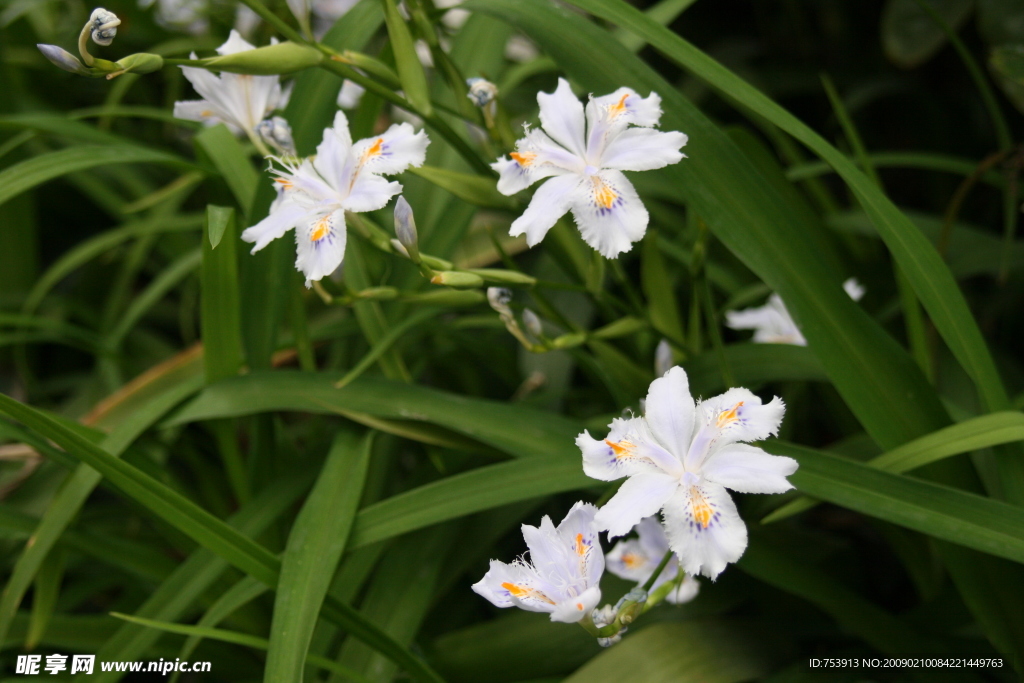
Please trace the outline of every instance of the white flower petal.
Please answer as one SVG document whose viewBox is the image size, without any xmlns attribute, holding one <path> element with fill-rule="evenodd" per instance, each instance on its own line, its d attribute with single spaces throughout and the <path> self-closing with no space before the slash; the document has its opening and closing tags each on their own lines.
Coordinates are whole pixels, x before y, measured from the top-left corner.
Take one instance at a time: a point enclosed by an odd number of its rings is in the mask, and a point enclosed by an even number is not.
<svg viewBox="0 0 1024 683">
<path fill-rule="evenodd" d="M 756 343 L 782 343 L 795 345 L 806 346 L 806 340 L 793 320 L 781 299 L 777 294 L 772 294 L 764 306 L 755 308 L 750 308 L 735 312 L 726 312 L 726 324 L 733 329 L 755 329 L 753 340 Z"/>
<path fill-rule="evenodd" d="M 859 282 L 854 276 L 844 281 L 843 286 L 844 289 L 851 298 L 855 301 L 859 301 L 864 295 L 866 291 L 864 287 Z"/>
<path fill-rule="evenodd" d="M 567 81 L 559 77 L 558 86 L 553 93 L 538 93 L 537 98 L 540 109 L 540 121 L 545 132 L 555 141 L 582 159 L 585 152 L 585 122 L 583 105 L 573 93 Z"/>
<path fill-rule="evenodd" d="M 744 444 L 732 444 L 717 451 L 705 462 L 702 469 L 705 479 L 739 492 L 775 494 L 784 492 L 793 488 L 786 478 L 797 470 L 799 464 L 793 458 L 771 455 L 759 448 Z"/>
<path fill-rule="evenodd" d="M 306 276 L 306 286 L 309 287 L 311 282 L 329 275 L 341 265 L 344 257 L 347 236 L 343 209 L 338 209 L 330 213 L 320 216 L 299 226 L 296 231 L 297 255 L 295 267 Z"/>
<path fill-rule="evenodd" d="M 607 568 L 609 572 L 623 579 L 640 583 L 645 582 L 655 567 L 657 561 L 652 565 L 652 558 L 646 553 L 637 539 L 618 541 L 615 546 L 609 551 L 606 557 Z"/>
<path fill-rule="evenodd" d="M 727 564 L 739 560 L 747 545 L 747 531 L 732 499 L 724 487 L 710 482 L 705 482 L 699 485 L 681 487 L 663 508 L 666 530 L 672 550 L 679 556 L 683 569 L 690 575 L 702 574 L 714 580 L 724 569 Z"/>
<path fill-rule="evenodd" d="M 688 378 L 684 369 L 676 365 L 666 375 L 653 381 L 646 396 L 646 419 L 648 425 L 656 440 L 680 460 L 689 450 L 694 426 L 695 408 L 688 384 Z"/>
<path fill-rule="evenodd" d="M 607 438 L 600 441 L 593 439 L 587 430 L 576 438 L 576 445 L 582 450 L 584 472 L 592 478 L 610 481 L 642 472 L 660 472 L 677 475 L 681 474 L 680 462 L 655 442 L 642 418 L 621 419 L 617 418 L 612 421 Z"/>
<path fill-rule="evenodd" d="M 700 588 L 700 582 L 692 576 L 687 575 L 676 589 L 672 590 L 666 597 L 666 601 L 671 604 L 678 605 L 692 601 L 698 595 Z"/>
<path fill-rule="evenodd" d="M 212 104 L 205 100 L 190 100 L 188 101 L 178 101 L 174 103 L 173 114 L 175 118 L 212 124 L 219 121 Z"/>
<path fill-rule="evenodd" d="M 305 224 L 309 218 L 309 209 L 291 202 L 282 201 L 272 208 L 268 216 L 255 225 L 244 230 L 241 237 L 244 241 L 255 243 L 250 253 L 255 253 L 265 247 L 271 241 L 282 236 L 296 225 Z"/>
<path fill-rule="evenodd" d="M 657 125 L 662 114 L 660 96 L 652 91 L 647 98 L 643 98 L 629 87 L 621 87 L 614 92 L 608 95 L 591 98 L 587 108 L 588 127 L 596 127 L 601 121 L 620 122 L 645 127 L 651 127 Z"/>
<path fill-rule="evenodd" d="M 627 479 L 614 496 L 597 513 L 595 520 L 599 528 L 607 530 L 610 538 L 626 534 L 643 518 L 657 513 L 679 487 L 679 479 L 670 475 L 657 473 L 639 473 Z"/>
<path fill-rule="evenodd" d="M 511 236 L 526 234 L 528 245 L 534 246 L 540 242 L 557 220 L 569 210 L 576 188 L 580 181 L 578 176 L 566 175 L 550 178 L 538 188 L 524 213 L 511 224 L 510 231 Z"/>
<path fill-rule="evenodd" d="M 557 533 L 563 547 L 569 548 L 575 560 L 579 579 L 585 585 L 590 586 L 598 584 L 605 568 L 605 559 L 600 543 L 594 518 L 598 510 L 595 506 L 581 501 L 576 503 L 557 528 Z"/>
<path fill-rule="evenodd" d="M 359 104 L 365 91 L 364 87 L 352 81 L 345 79 L 342 83 L 336 102 L 337 106 L 343 109 L 355 109 Z"/>
<path fill-rule="evenodd" d="M 607 143 L 599 163 L 600 167 L 629 171 L 643 171 L 656 169 L 679 162 L 685 156 L 679 151 L 687 142 L 687 135 L 677 131 L 663 132 L 648 128 L 633 128 L 623 131 Z"/>
<path fill-rule="evenodd" d="M 355 212 L 364 212 L 377 210 L 382 208 L 395 196 L 402 192 L 402 185 L 395 181 L 390 181 L 385 178 L 370 173 L 362 172 L 357 175 L 355 181 L 352 185 L 349 195 L 342 203 L 344 209 Z"/>
<path fill-rule="evenodd" d="M 352 177 L 355 172 L 355 163 L 351 154 L 353 146 L 347 118 L 343 112 L 337 111 L 332 126 L 324 130 L 322 141 L 317 147 L 316 154 L 312 164 L 318 174 L 332 187 L 334 192 L 340 195 L 345 191 L 351 183 Z"/>
<path fill-rule="evenodd" d="M 353 145 L 353 156 L 364 171 L 380 174 L 393 174 L 403 172 L 410 166 L 417 167 L 424 163 L 426 150 L 429 141 L 424 130 L 416 131 L 410 123 L 393 124 L 393 125 L 381 135 L 361 140 Z"/>
<path fill-rule="evenodd" d="M 255 46 L 247 42 L 240 34 L 237 30 L 232 29 L 226 42 L 216 49 L 219 55 L 226 55 L 255 49 Z"/>
<path fill-rule="evenodd" d="M 632 185 L 619 170 L 603 170 L 584 179 L 575 190 L 571 207 L 576 222 L 585 241 L 607 258 L 614 258 L 620 253 L 630 250 L 634 242 L 643 238 L 649 219 L 649 215 Z"/>
<path fill-rule="evenodd" d="M 515 606 L 528 611 L 539 612 L 552 612 L 555 608 L 555 601 L 547 595 L 550 590 L 531 567 L 518 562 L 511 564 L 506 564 L 496 560 L 491 560 L 489 570 L 481 580 L 472 586 L 472 590 L 488 600 L 498 607 L 505 608 Z"/>
<path fill-rule="evenodd" d="M 785 405 L 781 398 L 775 397 L 767 404 L 762 404 L 761 398 L 746 389 L 737 387 L 730 389 L 722 394 L 702 401 L 697 405 L 698 423 L 705 426 L 709 426 L 721 431 L 714 438 L 716 445 L 740 441 L 748 442 L 761 440 L 777 434 L 785 412 Z"/>
<path fill-rule="evenodd" d="M 498 191 L 507 196 L 513 195 L 527 188 L 539 178 L 534 175 L 531 165 L 532 159 L 523 158 L 519 159 L 503 156 L 489 166 L 500 175 L 497 185 Z"/>
<path fill-rule="evenodd" d="M 600 588 L 596 585 L 588 588 L 578 596 L 568 598 L 557 605 L 550 616 L 552 622 L 576 623 L 592 612 L 600 602 L 601 596 Z"/>
</svg>

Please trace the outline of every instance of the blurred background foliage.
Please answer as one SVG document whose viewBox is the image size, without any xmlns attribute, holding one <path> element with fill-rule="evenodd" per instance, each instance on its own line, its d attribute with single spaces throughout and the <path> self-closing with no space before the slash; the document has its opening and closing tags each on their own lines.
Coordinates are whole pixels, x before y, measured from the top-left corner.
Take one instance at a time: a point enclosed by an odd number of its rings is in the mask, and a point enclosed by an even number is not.
<svg viewBox="0 0 1024 683">
<path fill-rule="evenodd" d="M 1024 8 L 1018 0 L 776 0 L 769 2 L 471 0 L 465 24 L 427 0 L 409 29 L 450 56 L 451 69 L 427 67 L 431 99 L 481 162 L 508 151 L 450 113 L 464 110 L 459 77 L 485 76 L 499 85 L 499 121 L 509 133 L 536 116 L 536 94 L 566 74 L 580 93 L 602 94 L 622 85 L 663 95 L 664 127 L 691 135 L 681 166 L 633 177 L 652 218 L 646 238 L 616 262 L 595 258 L 566 219 L 536 249 L 506 235 L 522 206 L 457 176 L 406 173 L 401 179 L 419 225 L 421 249 L 465 269 L 506 267 L 539 280 L 514 292 L 516 316 L 527 306 L 542 317 L 541 347 L 575 333 L 572 348 L 533 353 L 515 341 L 479 289 L 454 290 L 430 284 L 387 247 L 391 208 L 353 221 L 343 273 L 326 284 L 330 302 L 303 288 L 288 239 L 250 257 L 237 234 L 264 216 L 274 193 L 250 143 L 170 116 L 174 101 L 195 98 L 178 68 L 96 81 L 55 70 L 34 44 L 72 46 L 92 7 L 76 0 L 1 0 L 0 5 L 0 391 L 36 411 L 3 403 L 0 445 L 0 665 L 10 675 L 18 652 L 96 653 L 108 660 L 176 658 L 212 661 L 209 681 L 294 680 L 607 681 L 1012 680 L 1024 670 L 1024 452 L 1013 442 L 1024 438 L 1024 242 L 1019 236 L 1024 98 Z M 801 493 L 738 500 L 752 538 L 745 557 L 686 606 L 654 609 L 616 646 L 603 652 L 583 630 L 528 613 L 499 613 L 469 590 L 492 557 L 510 559 L 524 550 L 517 526 L 611 494 L 581 473 L 573 438 L 584 426 L 601 435 L 610 418 L 640 407 L 662 338 L 704 397 L 737 385 L 786 399 L 781 438 L 767 449 L 800 458 L 797 487 L 828 504 L 793 503 Z M 239 19 L 234 2 L 209 0 L 198 19 L 175 24 L 128 0 L 107 3 L 123 22 L 109 54 L 209 55 Z M 323 68 L 297 73 L 286 116 L 301 154 L 311 153 L 332 117 L 341 78 Z M 759 304 L 774 289 L 786 300 L 811 346 L 758 345 L 723 325 L 724 312 Z M 1003 669 L 814 671 L 808 657 L 915 655 L 1003 656 Z M 361 0 L 324 35 L 323 43 L 397 63 L 378 0 Z M 369 135 L 405 115 L 371 92 L 349 115 L 356 138 Z M 428 168 L 478 174 L 431 126 Z M 867 288 L 858 309 L 837 286 L 851 275 Z M 249 41 L 264 46 L 276 32 L 266 22 L 249 22 Z M 612 602 L 630 586 L 606 575 L 604 593 Z M 863 463 L 905 444 L 889 465 Z M 295 25 L 284 2 L 267 2 L 277 16 Z"/>
</svg>

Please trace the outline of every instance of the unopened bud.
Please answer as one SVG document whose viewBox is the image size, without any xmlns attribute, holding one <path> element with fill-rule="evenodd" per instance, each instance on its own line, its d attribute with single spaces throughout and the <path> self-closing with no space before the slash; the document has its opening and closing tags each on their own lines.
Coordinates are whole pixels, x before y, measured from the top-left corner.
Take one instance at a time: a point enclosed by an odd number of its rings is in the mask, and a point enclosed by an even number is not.
<svg viewBox="0 0 1024 683">
<path fill-rule="evenodd" d="M 121 69 L 106 75 L 107 79 L 111 79 L 123 73 L 136 73 L 140 74 L 149 73 L 159 70 L 163 67 L 163 57 L 159 55 L 150 53 L 135 53 L 125 57 L 114 63 Z"/>
<path fill-rule="evenodd" d="M 103 8 L 95 8 L 92 13 L 89 20 L 90 31 L 92 40 L 97 44 L 103 46 L 109 46 L 116 35 L 117 27 L 121 24 L 121 20 L 113 13 Z"/>
<path fill-rule="evenodd" d="M 431 280 L 432 284 L 470 288 L 483 287 L 484 281 L 482 278 L 474 274 L 462 271 L 442 271 L 434 274 Z"/>
<path fill-rule="evenodd" d="M 419 262 L 418 237 L 413 210 L 404 196 L 399 196 L 394 211 L 394 222 L 395 232 L 398 240 L 405 248 L 411 260 Z"/>
<path fill-rule="evenodd" d="M 37 47 L 44 56 L 52 63 L 59 68 L 66 71 L 80 75 L 87 76 L 93 75 L 81 62 L 80 60 L 65 50 L 55 45 L 41 44 L 37 44 Z"/>
<path fill-rule="evenodd" d="M 525 308 L 522 313 L 522 319 L 525 329 L 532 335 L 537 338 L 540 338 L 543 334 L 542 322 L 535 312 L 528 308 Z"/>
<path fill-rule="evenodd" d="M 556 349 L 566 349 L 576 347 L 586 342 L 587 337 L 586 333 L 570 333 L 559 336 L 553 340 L 551 346 Z"/>
<path fill-rule="evenodd" d="M 536 278 L 521 272 L 511 270 L 494 268 L 484 268 L 480 269 L 469 269 L 469 271 L 481 277 L 488 282 L 493 282 L 505 284 L 511 284 L 532 286 L 536 284 Z"/>
<path fill-rule="evenodd" d="M 622 625 L 627 625 L 633 622 L 642 612 L 648 597 L 648 592 L 639 586 L 632 589 L 622 597 L 616 607 L 617 619 Z"/>
<path fill-rule="evenodd" d="M 656 347 L 654 363 L 655 367 L 655 373 L 656 377 L 662 377 L 673 367 L 674 363 L 673 352 L 668 340 L 662 339 Z"/>
<path fill-rule="evenodd" d="M 297 156 L 291 129 L 287 121 L 282 116 L 275 116 L 269 119 L 265 119 L 258 124 L 256 130 L 262 140 L 277 151 L 282 157 L 293 157 Z"/>
<path fill-rule="evenodd" d="M 283 42 L 254 49 L 227 54 L 204 61 L 205 66 L 214 70 L 251 75 L 276 75 L 290 73 L 318 65 L 323 59 L 323 55 L 315 48 L 290 42 Z"/>
<path fill-rule="evenodd" d="M 406 258 L 410 258 L 409 253 L 400 241 L 392 237 L 389 241 L 392 247 L 397 252 Z"/>
<path fill-rule="evenodd" d="M 498 89 L 495 84 L 482 78 L 469 78 L 466 82 L 469 88 L 467 96 L 476 106 L 482 108 L 488 105 L 494 101 L 498 93 Z"/>
<path fill-rule="evenodd" d="M 488 302 L 492 309 L 501 314 L 511 314 L 509 306 L 513 295 L 510 289 L 499 287 L 488 287 L 487 292 Z"/>
</svg>

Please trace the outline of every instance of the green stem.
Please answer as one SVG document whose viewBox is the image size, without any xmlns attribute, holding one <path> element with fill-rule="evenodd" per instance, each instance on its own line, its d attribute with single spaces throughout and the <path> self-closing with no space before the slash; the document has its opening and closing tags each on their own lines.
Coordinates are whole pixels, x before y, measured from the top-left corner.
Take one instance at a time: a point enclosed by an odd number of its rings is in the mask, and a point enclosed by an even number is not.
<svg viewBox="0 0 1024 683">
<path fill-rule="evenodd" d="M 258 0 L 241 0 L 242 4 L 247 6 L 263 19 L 275 27 L 285 37 L 294 42 L 301 44 L 306 44 L 309 42 L 298 32 L 271 11 Z"/>
<path fill-rule="evenodd" d="M 665 554 L 657 567 L 648 579 L 643 585 L 643 590 L 649 593 L 657 579 L 670 561 L 673 555 L 673 551 L 669 550 Z"/>
</svg>

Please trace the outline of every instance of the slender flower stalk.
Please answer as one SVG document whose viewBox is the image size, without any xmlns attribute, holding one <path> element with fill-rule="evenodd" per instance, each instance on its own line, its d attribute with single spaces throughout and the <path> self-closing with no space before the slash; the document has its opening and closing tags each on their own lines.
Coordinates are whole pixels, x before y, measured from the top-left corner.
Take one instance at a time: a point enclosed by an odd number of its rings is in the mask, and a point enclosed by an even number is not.
<svg viewBox="0 0 1024 683">
<path fill-rule="evenodd" d="M 530 247 L 538 244 L 561 216 L 571 211 L 585 241 L 607 258 L 614 258 L 643 237 L 650 218 L 633 186 L 622 172 L 652 170 L 679 162 L 685 156 L 679 151 L 687 143 L 687 136 L 680 132 L 662 132 L 654 129 L 661 117 L 660 98 L 655 92 L 644 98 L 629 88 L 620 88 L 612 94 L 591 98 L 585 108 L 572 92 L 567 81 L 560 79 L 555 93 L 538 93 L 541 129 L 526 129 L 526 136 L 518 141 L 516 152 L 493 163 L 491 167 L 501 175 L 496 188 L 505 195 L 512 195 L 543 179 L 547 179 L 537 190 L 524 214 L 512 223 L 510 234 L 514 236 L 525 234 Z"/>
<path fill-rule="evenodd" d="M 680 569 L 678 556 L 673 553 L 668 557 L 668 561 L 662 567 L 662 561 L 670 551 L 668 538 L 659 520 L 655 516 L 643 518 L 636 526 L 637 539 L 619 540 L 606 556 L 607 570 L 618 577 L 635 582 L 643 587 L 650 593 L 654 593 L 665 584 L 676 582 L 664 599 L 673 604 L 682 604 L 695 598 L 700 588 L 700 583 L 694 577 L 686 575 L 681 581 L 677 581 Z"/>
<path fill-rule="evenodd" d="M 579 435 L 576 442 L 583 455 L 583 467 L 587 476 L 607 481 L 629 478 L 596 516 L 596 523 L 612 537 L 625 535 L 644 518 L 662 511 L 670 548 L 678 555 L 683 570 L 692 575 L 703 574 L 713 579 L 743 554 L 747 544 L 746 528 L 727 489 L 751 493 L 781 493 L 793 487 L 785 478 L 798 468 L 795 459 L 771 455 L 744 442 L 760 440 L 777 433 L 786 407 L 778 396 L 766 405 L 747 389 L 737 388 L 695 404 L 690 394 L 686 372 L 676 366 L 651 384 L 645 403 L 646 416 L 612 420 L 608 436 L 602 440 L 593 439 L 587 431 Z"/>
</svg>

